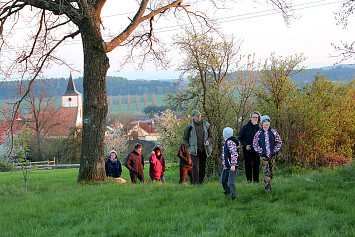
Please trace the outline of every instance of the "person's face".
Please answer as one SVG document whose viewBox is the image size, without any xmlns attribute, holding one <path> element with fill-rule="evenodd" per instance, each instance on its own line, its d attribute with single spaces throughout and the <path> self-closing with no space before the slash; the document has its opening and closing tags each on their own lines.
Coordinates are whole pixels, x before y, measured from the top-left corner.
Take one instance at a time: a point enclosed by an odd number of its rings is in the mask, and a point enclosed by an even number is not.
<svg viewBox="0 0 355 237">
<path fill-rule="evenodd" d="M 116 158 L 116 153 L 112 152 L 110 155 L 112 159 Z"/>
<path fill-rule="evenodd" d="M 250 119 L 251 123 L 254 125 L 255 125 L 259 122 L 258 121 L 259 118 L 257 114 L 252 114 L 251 118 Z"/>
<path fill-rule="evenodd" d="M 264 130 L 268 130 L 270 126 L 270 121 L 268 120 L 264 120 L 262 125 Z"/>
<path fill-rule="evenodd" d="M 157 152 L 156 150 L 156 156 L 160 156 L 161 152 L 159 149 Z"/>
<path fill-rule="evenodd" d="M 197 116 L 193 116 L 194 121 L 197 122 L 201 122 L 202 118 L 201 114 Z"/>
<path fill-rule="evenodd" d="M 137 154 L 141 154 L 142 152 L 142 147 L 140 147 L 136 149 L 135 150 Z"/>
</svg>

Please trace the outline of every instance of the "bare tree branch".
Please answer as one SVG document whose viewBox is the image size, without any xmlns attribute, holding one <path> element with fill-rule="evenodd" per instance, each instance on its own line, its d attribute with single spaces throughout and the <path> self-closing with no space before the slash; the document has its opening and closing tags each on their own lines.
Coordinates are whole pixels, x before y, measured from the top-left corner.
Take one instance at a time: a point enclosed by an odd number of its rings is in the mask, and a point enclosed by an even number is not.
<svg viewBox="0 0 355 237">
<path fill-rule="evenodd" d="M 16 102 L 13 107 L 13 117 L 11 121 L 11 127 L 10 131 L 12 139 L 11 140 L 11 147 L 13 147 L 13 125 L 17 115 L 20 105 L 27 95 L 29 94 L 30 90 L 31 87 L 34 81 L 35 80 L 42 69 L 48 57 L 50 57 L 52 52 L 64 41 L 68 38 L 70 38 L 74 37 L 79 34 L 79 31 L 77 31 L 73 33 L 64 37 L 46 54 L 45 54 L 43 59 L 38 68 L 35 74 L 29 81 L 27 89 L 20 99 L 17 101 Z"/>
</svg>

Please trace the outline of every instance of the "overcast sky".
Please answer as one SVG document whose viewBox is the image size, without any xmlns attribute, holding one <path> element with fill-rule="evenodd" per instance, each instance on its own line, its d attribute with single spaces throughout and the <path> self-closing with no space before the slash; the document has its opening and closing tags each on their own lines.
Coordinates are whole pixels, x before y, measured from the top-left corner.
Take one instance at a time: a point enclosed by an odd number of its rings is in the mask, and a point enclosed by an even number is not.
<svg viewBox="0 0 355 237">
<path fill-rule="evenodd" d="M 227 34 L 232 34 L 243 41 L 241 48 L 241 54 L 255 53 L 257 59 L 264 60 L 273 52 L 278 56 L 288 56 L 303 53 L 308 59 L 302 64 L 309 68 L 314 68 L 333 65 L 339 58 L 330 57 L 337 54 L 331 43 L 339 45 L 341 41 L 350 42 L 355 40 L 354 19 L 346 29 L 341 26 L 337 25 L 334 12 L 339 10 L 344 1 L 338 0 L 316 0 L 312 1 L 298 0 L 293 0 L 294 12 L 298 19 L 293 20 L 288 27 L 283 20 L 281 14 L 275 14 L 271 5 L 256 4 L 249 0 L 238 0 L 233 4 L 229 4 L 226 9 L 222 9 L 216 12 L 222 31 Z M 118 71 L 118 63 L 121 59 L 122 49 L 117 49 L 109 53 L 110 63 L 109 75 L 123 76 L 129 79 L 170 79 L 178 77 L 178 72 L 173 72 L 182 58 L 176 50 L 172 52 L 173 64 L 168 71 L 156 71 L 154 64 L 147 64 L 143 72 L 135 70 L 135 65 L 126 65 L 122 70 Z M 119 6 L 122 1 L 108 0 L 102 14 L 103 25 L 113 33 L 126 25 L 121 23 L 127 20 L 135 10 L 135 5 L 129 6 L 127 2 L 135 1 L 125 1 L 125 8 Z M 82 68 L 82 52 L 80 38 L 77 38 L 61 49 L 66 58 L 78 68 Z M 174 22 L 169 22 L 157 26 L 157 33 L 169 39 L 175 34 L 179 33 Z M 51 77 L 67 77 L 64 72 L 69 69 L 54 67 L 46 73 Z M 82 74 L 74 72 L 74 79 Z M 204 1 L 197 1 L 201 7 Z"/>
</svg>

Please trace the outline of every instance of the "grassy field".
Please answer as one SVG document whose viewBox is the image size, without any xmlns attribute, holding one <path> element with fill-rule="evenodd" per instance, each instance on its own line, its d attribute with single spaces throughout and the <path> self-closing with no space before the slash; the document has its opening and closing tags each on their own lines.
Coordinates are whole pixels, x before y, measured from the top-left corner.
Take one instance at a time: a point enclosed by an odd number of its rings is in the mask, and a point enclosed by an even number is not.
<svg viewBox="0 0 355 237">
<path fill-rule="evenodd" d="M 76 184 L 78 169 L 32 171 L 30 182 L 30 190 L 25 193 L 21 179 L 21 172 L 0 173 L 0 236 L 355 236 L 355 170 L 352 166 L 328 170 L 308 171 L 301 175 L 279 170 L 273 182 L 273 193 L 264 194 L 262 184 L 247 184 L 243 173 L 239 174 L 237 180 L 238 199 L 234 202 L 224 196 L 217 178 L 211 178 L 203 185 L 178 185 L 178 167 L 174 164 L 168 167 L 165 175 L 167 184 L 152 183 L 133 185 L 129 181 L 125 184 L 118 184 L 110 180 L 94 184 Z M 128 170 L 124 167 L 122 178 L 128 179 Z M 146 172 L 147 181 L 150 178 Z"/>
</svg>

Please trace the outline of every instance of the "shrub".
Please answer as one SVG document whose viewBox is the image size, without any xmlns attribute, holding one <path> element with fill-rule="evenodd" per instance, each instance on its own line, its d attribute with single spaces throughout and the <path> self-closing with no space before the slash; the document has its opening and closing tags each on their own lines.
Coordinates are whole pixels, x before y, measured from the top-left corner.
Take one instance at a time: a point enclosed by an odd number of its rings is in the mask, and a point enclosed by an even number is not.
<svg viewBox="0 0 355 237">
<path fill-rule="evenodd" d="M 12 170 L 13 170 L 13 165 L 12 167 L 11 163 L 7 162 L 0 162 L 0 172 L 8 172 Z"/>
</svg>

